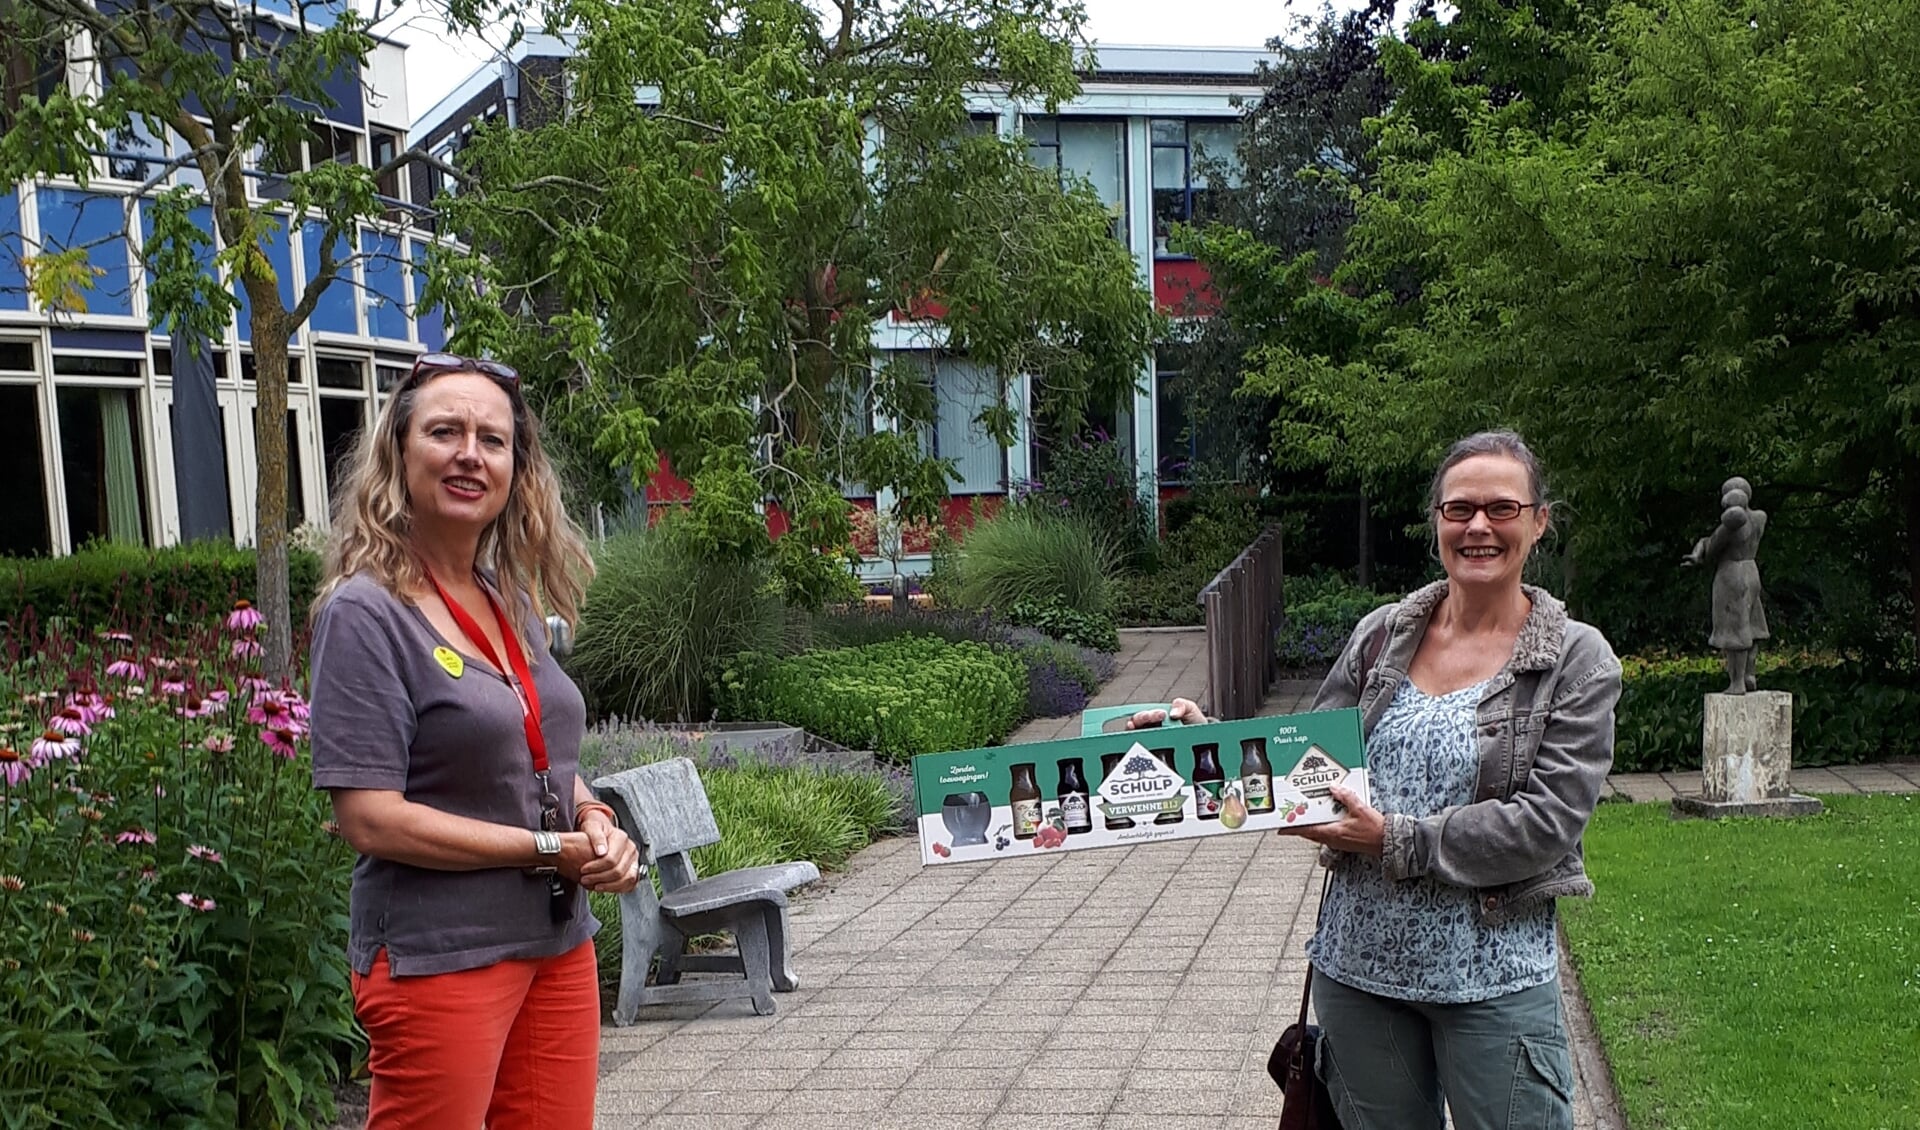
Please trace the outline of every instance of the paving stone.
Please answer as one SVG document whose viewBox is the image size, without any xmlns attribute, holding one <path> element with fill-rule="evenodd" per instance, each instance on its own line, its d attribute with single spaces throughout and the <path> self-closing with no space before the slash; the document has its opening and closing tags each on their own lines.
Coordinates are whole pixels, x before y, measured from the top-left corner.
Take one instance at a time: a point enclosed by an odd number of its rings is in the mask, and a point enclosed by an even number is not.
<svg viewBox="0 0 1920 1130">
<path fill-rule="evenodd" d="M 803 1088 L 789 1092 L 775 1109 L 775 1114 L 796 1113 L 861 1113 L 877 1111 L 886 1105 L 896 1092 L 883 1089 L 827 1089 Z M 839 1130 L 846 1130 L 846 1122 L 842 1120 Z M 872 1125 L 864 1117 L 862 1123 Z"/>
<path fill-rule="evenodd" d="M 1013 1081 L 1012 1088 L 1020 1090 L 1070 1090 L 1089 1089 L 1110 1096 L 1118 1093 L 1124 1086 L 1132 1067 L 1127 1060 L 1109 1057 L 1109 1066 L 1062 1069 L 1049 1065 L 1031 1064 Z"/>
<path fill-rule="evenodd" d="M 896 1090 L 902 1086 L 909 1074 L 906 1070 L 893 1067 L 874 1066 L 870 1067 L 850 1068 L 823 1067 L 815 1069 L 802 1081 L 807 1090 L 854 1090 L 869 1089 Z"/>
<path fill-rule="evenodd" d="M 754 1091 L 726 1089 L 693 1091 L 685 1092 L 667 1106 L 663 1114 L 670 1116 L 712 1114 L 765 1114 L 785 1099 L 787 1091 Z"/>
<path fill-rule="evenodd" d="M 905 1089 L 895 1095 L 883 1110 L 889 1113 L 913 1113 L 937 1116 L 942 1126 L 952 1125 L 945 1120 L 946 1115 L 987 1114 L 999 1107 L 1003 1091 L 982 1087 L 965 1087 L 949 1089 Z"/>
<path fill-rule="evenodd" d="M 997 1123 L 1020 1127 L 1054 1125 L 1085 1127 L 1111 1107 L 1112 1093 L 1091 1088 L 1037 1088 L 1015 1087 L 1006 1093 L 997 1112 Z M 1051 1116 L 1056 1122 L 1029 1121 L 1028 1115 Z"/>
</svg>

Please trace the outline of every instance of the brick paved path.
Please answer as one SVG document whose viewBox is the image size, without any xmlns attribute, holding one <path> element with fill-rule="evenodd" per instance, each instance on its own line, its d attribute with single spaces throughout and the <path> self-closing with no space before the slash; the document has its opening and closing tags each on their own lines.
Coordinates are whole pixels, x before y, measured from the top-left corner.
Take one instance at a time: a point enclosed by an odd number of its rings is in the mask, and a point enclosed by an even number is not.
<svg viewBox="0 0 1920 1130">
<path fill-rule="evenodd" d="M 855 1126 L 934 1130 L 1121 1127 L 1272 1130 L 1280 1096 L 1263 1071 L 1267 1051 L 1297 1009 L 1316 875 L 1312 845 L 1277 837 L 1244 835 L 962 867 L 922 868 L 911 840 L 879 842 L 796 902 L 793 912 L 799 991 L 778 996 L 777 1015 L 757 1018 L 744 998 L 715 1005 L 651 1009 L 634 1027 L 604 1029 L 599 1126 L 848 1130 Z M 1094 705 L 1200 698 L 1205 691 L 1204 634 L 1197 632 L 1124 633 L 1119 672 Z M 1920 788 L 1920 764 L 1796 772 L 1796 785 L 1807 792 Z M 1683 774 L 1616 777 L 1615 790 L 1634 799 L 1663 799 L 1689 786 Z M 1315 683 L 1282 683 L 1268 699 L 1267 714 L 1304 709 Z M 1032 722 L 1011 740 L 1036 741 L 1077 734 L 1077 718 Z M 1580 1130 L 1596 1126 L 1583 1077 L 1575 1116 Z"/>
</svg>

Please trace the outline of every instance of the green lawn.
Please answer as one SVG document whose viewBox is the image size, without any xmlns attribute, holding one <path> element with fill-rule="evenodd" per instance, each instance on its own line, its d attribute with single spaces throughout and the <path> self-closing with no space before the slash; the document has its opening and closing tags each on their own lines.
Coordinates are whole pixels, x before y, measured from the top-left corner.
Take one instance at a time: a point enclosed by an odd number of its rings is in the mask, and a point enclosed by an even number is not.
<svg viewBox="0 0 1920 1130">
<path fill-rule="evenodd" d="M 1599 893 L 1593 901 L 1562 903 L 1571 952 L 1619 1083 L 1632 1130 L 1920 1129 L 1920 796 L 1828 797 L 1826 815 L 1795 821 L 1672 821 L 1665 805 L 1602 804 L 1586 837 L 1587 860 Z"/>
</svg>

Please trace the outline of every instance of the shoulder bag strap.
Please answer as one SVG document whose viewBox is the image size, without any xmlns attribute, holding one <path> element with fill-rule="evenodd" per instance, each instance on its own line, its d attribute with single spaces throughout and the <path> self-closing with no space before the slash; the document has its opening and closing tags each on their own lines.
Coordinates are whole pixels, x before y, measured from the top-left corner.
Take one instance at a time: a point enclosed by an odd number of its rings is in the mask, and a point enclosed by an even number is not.
<svg viewBox="0 0 1920 1130">
<path fill-rule="evenodd" d="M 1307 1022 L 1311 992 L 1312 966 L 1310 962 L 1307 968 L 1300 1009 L 1299 1022 L 1303 1031 Z M 1318 921 L 1319 911 L 1323 910 L 1330 884 L 1331 872 L 1326 870 L 1323 875 L 1323 883 L 1316 917 Z"/>
</svg>

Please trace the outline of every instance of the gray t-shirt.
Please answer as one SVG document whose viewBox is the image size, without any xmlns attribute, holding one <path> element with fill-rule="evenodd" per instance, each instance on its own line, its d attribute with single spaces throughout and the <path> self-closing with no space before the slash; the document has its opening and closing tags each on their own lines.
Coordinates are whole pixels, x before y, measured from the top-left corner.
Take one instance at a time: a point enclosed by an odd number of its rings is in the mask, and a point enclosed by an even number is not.
<svg viewBox="0 0 1920 1130">
<path fill-rule="evenodd" d="M 368 575 L 349 577 L 329 598 L 316 617 L 311 650 L 310 738 L 316 787 L 401 791 L 409 801 L 475 819 L 529 829 L 539 828 L 539 793 L 516 692 L 504 678 L 437 632 L 417 607 L 403 602 Z M 353 871 L 348 954 L 353 969 L 365 974 L 384 947 L 393 977 L 461 971 L 509 959 L 550 957 L 569 951 L 599 929 L 578 889 L 570 920 L 553 922 L 546 881 L 515 868 L 451 871 L 427 869 L 361 855 Z M 544 624 L 520 601 L 540 703 L 553 791 L 559 799 L 563 827 L 571 828 L 579 749 L 585 726 L 585 705 L 578 688 L 544 649 Z M 458 654 L 457 665 L 436 659 L 436 648 Z"/>
</svg>

